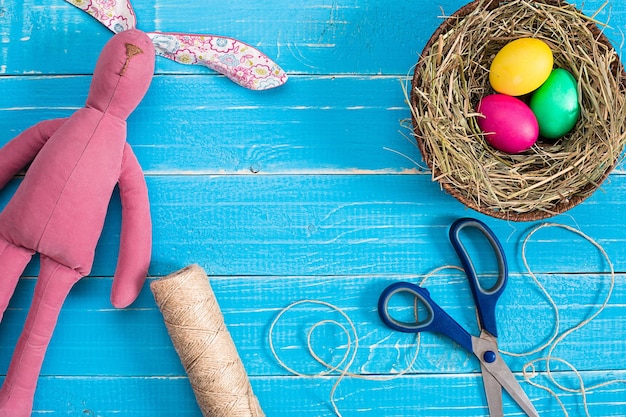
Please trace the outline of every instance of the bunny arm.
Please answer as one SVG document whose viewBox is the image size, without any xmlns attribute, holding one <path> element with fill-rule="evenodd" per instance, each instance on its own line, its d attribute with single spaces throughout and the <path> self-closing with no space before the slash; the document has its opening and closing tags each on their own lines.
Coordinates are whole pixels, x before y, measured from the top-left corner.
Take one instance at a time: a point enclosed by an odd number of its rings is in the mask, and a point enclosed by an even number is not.
<svg viewBox="0 0 626 417">
<path fill-rule="evenodd" d="M 42 121 L 30 127 L 8 142 L 4 147 L 0 148 L 0 189 L 2 189 L 17 173 L 28 165 L 34 158 L 54 132 L 68 119 L 66 118 L 61 118 Z"/>
<path fill-rule="evenodd" d="M 151 257 L 152 233 L 150 210 L 147 188 L 143 172 L 130 146 L 126 144 L 124 151 L 124 156 L 121 174 L 119 180 L 119 186 L 122 209 L 122 221 L 118 262 L 114 277 L 111 295 L 111 302 L 117 308 L 123 308 L 131 304 L 137 297 L 145 281 Z"/>
</svg>

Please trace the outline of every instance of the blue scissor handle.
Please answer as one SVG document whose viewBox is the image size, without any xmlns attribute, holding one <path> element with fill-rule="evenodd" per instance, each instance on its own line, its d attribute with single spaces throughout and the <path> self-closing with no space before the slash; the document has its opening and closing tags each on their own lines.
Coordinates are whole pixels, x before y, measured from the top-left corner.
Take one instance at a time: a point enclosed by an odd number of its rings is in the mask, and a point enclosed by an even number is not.
<svg viewBox="0 0 626 417">
<path fill-rule="evenodd" d="M 429 331 L 444 334 L 456 342 L 470 352 L 473 352 L 471 335 L 464 329 L 435 302 L 431 298 L 428 290 L 417 285 L 407 282 L 396 282 L 385 288 L 379 297 L 378 308 L 379 315 L 384 324 L 393 329 L 401 332 L 410 333 L 416 333 L 424 331 Z M 424 320 L 417 320 L 413 322 L 405 322 L 395 319 L 390 315 L 388 307 L 390 299 L 395 295 L 400 293 L 408 293 L 421 301 L 426 308 L 428 315 Z"/>
<path fill-rule="evenodd" d="M 481 327 L 497 338 L 497 331 L 495 311 L 496 303 L 503 292 L 506 286 L 508 278 L 508 267 L 503 249 L 499 241 L 491 229 L 484 223 L 479 220 L 470 218 L 461 218 L 453 223 L 450 229 L 449 234 L 450 240 L 459 257 L 468 279 L 477 308 Z M 480 231 L 487 239 L 490 243 L 496 256 L 499 269 L 498 277 L 494 285 L 489 288 L 483 288 L 478 279 L 475 269 L 468 253 L 461 241 L 459 235 L 460 231 L 466 227 L 471 227 Z"/>
</svg>

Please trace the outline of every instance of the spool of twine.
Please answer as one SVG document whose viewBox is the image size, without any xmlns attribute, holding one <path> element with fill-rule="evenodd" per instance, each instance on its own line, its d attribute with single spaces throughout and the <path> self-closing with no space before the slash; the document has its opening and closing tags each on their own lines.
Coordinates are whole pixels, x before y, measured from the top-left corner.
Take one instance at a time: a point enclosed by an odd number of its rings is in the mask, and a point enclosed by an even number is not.
<svg viewBox="0 0 626 417">
<path fill-rule="evenodd" d="M 254 393 L 243 365 L 227 327 L 205 271 L 199 265 L 191 265 L 183 269 L 151 283 L 150 287 L 165 322 L 169 334 L 191 383 L 196 399 L 204 417 L 265 417 Z"/>
</svg>

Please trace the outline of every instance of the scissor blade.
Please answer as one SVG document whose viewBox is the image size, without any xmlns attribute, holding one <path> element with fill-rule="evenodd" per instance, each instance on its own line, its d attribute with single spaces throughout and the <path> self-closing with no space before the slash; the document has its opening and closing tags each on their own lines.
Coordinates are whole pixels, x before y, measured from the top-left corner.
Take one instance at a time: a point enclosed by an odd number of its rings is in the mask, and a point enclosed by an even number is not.
<svg viewBox="0 0 626 417">
<path fill-rule="evenodd" d="M 481 362 L 481 368 L 484 388 L 487 400 L 490 417 L 503 417 L 502 386 L 483 364 Z"/>
<path fill-rule="evenodd" d="M 478 358 L 484 367 L 482 369 L 493 376 L 497 381 L 509 394 L 529 417 L 540 417 L 532 403 L 517 380 L 500 355 L 497 350 L 497 344 L 491 341 L 475 337 L 472 337 L 474 353 Z M 491 353 L 491 355 L 485 355 L 485 353 Z M 488 356 L 491 356 L 488 361 Z"/>
<path fill-rule="evenodd" d="M 517 380 L 508 367 L 504 364 L 504 368 L 495 370 L 489 368 L 489 370 L 495 378 L 524 411 L 528 416 L 535 417 L 539 417 L 539 415 L 532 403 L 525 393 Z M 500 357 L 499 361 L 503 361 Z"/>
<path fill-rule="evenodd" d="M 484 388 L 487 400 L 490 417 L 503 417 L 502 387 L 496 379 L 489 371 L 483 362 L 481 360 L 481 368 Z M 483 328 L 480 334 L 480 339 L 485 340 L 490 343 L 493 349 L 497 350 L 497 338 Z"/>
</svg>

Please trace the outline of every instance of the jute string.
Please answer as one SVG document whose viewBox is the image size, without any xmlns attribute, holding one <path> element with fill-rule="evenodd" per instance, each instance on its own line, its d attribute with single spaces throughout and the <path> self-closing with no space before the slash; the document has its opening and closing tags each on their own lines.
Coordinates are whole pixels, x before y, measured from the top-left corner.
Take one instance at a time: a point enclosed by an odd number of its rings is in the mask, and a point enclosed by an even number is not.
<svg viewBox="0 0 626 417">
<path fill-rule="evenodd" d="M 154 281 L 149 285 L 164 319 L 166 327 L 187 374 L 199 406 L 204 417 L 261 417 L 265 416 L 252 389 L 248 377 L 226 325 L 205 271 L 197 265 L 191 265 L 186 268 Z"/>
<path fill-rule="evenodd" d="M 522 259 L 526 269 L 535 284 L 548 302 L 554 318 L 553 332 L 547 341 L 536 347 L 521 353 L 499 351 L 504 355 L 524 357 L 539 353 L 547 349 L 547 355 L 531 360 L 523 365 L 522 373 L 525 382 L 546 392 L 555 398 L 565 417 L 569 416 L 568 411 L 558 395 L 558 390 L 567 394 L 577 393 L 582 397 L 584 414 L 591 417 L 587 398 L 590 391 L 594 391 L 612 384 L 626 383 L 626 380 L 613 379 L 590 386 L 586 385 L 582 375 L 573 364 L 561 358 L 554 356 L 554 351 L 564 339 L 587 325 L 600 315 L 609 303 L 615 284 L 615 272 L 609 256 L 600 244 L 581 231 L 566 225 L 546 222 L 535 227 L 524 238 L 522 248 Z M 330 392 L 330 403 L 336 415 L 341 417 L 342 415 L 336 403 L 335 394 L 342 380 L 346 378 L 381 381 L 394 379 L 413 371 L 412 369 L 419 355 L 421 335 L 416 333 L 413 344 L 414 352 L 410 356 L 408 365 L 400 371 L 391 373 L 387 376 L 374 376 L 351 373 L 350 369 L 354 363 L 359 346 L 359 337 L 357 333 L 357 327 L 348 315 L 340 308 L 325 301 L 305 299 L 293 303 L 281 310 L 271 323 L 268 336 L 270 349 L 277 362 L 289 372 L 302 377 L 314 377 L 331 374 L 338 376 Z M 527 260 L 527 246 L 534 234 L 544 228 L 561 228 L 573 233 L 587 241 L 602 255 L 609 269 L 609 282 L 605 298 L 598 308 L 576 325 L 561 333 L 561 320 L 558 307 L 555 301 L 533 272 Z M 279 321 L 289 311 L 306 304 L 323 306 L 340 315 L 347 322 L 347 326 L 335 320 L 322 320 L 309 328 L 306 339 L 308 352 L 326 370 L 313 374 L 301 373 L 288 365 L 282 360 L 274 344 L 274 332 Z M 336 366 L 321 359 L 323 355 L 315 350 L 313 336 L 315 329 L 325 325 L 337 326 L 347 339 L 347 351 Z M 565 365 L 574 375 L 578 383 L 578 387 L 568 387 L 555 380 L 553 364 Z M 463 271 L 459 266 L 446 265 L 438 268 L 423 276 L 419 286 L 424 286 L 427 280 L 447 269 Z M 537 382 L 540 363 L 542 365 L 550 385 Z M 418 308 L 416 303 L 413 308 L 416 318 Z"/>
</svg>

